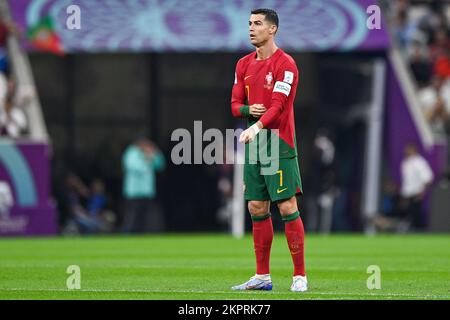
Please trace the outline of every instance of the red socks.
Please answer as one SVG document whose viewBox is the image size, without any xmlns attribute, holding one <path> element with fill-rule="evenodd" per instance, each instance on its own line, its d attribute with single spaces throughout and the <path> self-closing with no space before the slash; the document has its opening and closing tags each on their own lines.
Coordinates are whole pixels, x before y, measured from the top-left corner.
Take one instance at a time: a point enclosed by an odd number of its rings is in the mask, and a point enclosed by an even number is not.
<svg viewBox="0 0 450 320">
<path fill-rule="evenodd" d="M 270 213 L 263 216 L 252 216 L 253 235 L 254 247 L 256 258 L 256 274 L 261 275 L 270 273 L 269 268 L 270 254 L 273 237 L 273 228 L 272 221 Z"/>
<path fill-rule="evenodd" d="M 256 258 L 256 274 L 261 275 L 270 273 L 269 263 L 270 259 L 270 254 L 273 237 L 273 229 L 272 220 L 270 214 L 263 216 L 252 216 L 253 234 L 254 247 Z M 292 258 L 294 266 L 294 276 L 305 276 L 304 251 L 304 227 L 298 211 L 282 218 L 285 223 L 285 232 L 288 245 Z"/>
<path fill-rule="evenodd" d="M 285 233 L 287 241 L 292 258 L 294 266 L 294 276 L 305 276 L 304 251 L 304 229 L 303 224 L 298 211 L 290 215 L 283 217 L 283 221 L 285 222 Z"/>
</svg>

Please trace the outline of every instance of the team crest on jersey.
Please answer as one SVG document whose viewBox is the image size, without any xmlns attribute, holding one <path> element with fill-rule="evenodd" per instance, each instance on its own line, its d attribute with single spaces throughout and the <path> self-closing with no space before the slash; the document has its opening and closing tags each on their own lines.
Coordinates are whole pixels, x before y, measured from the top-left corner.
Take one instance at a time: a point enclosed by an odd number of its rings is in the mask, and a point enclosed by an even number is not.
<svg viewBox="0 0 450 320">
<path fill-rule="evenodd" d="M 273 77 L 272 72 L 269 72 L 265 77 L 265 83 L 264 88 L 271 90 L 273 87 Z"/>
</svg>

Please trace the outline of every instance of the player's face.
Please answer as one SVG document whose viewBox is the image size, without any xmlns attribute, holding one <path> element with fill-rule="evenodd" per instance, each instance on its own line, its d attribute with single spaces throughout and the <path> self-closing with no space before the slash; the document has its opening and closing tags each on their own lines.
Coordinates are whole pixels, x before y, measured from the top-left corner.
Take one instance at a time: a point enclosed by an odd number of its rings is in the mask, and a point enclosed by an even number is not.
<svg viewBox="0 0 450 320">
<path fill-rule="evenodd" d="M 249 35 L 251 44 L 255 46 L 255 47 L 259 47 L 263 45 L 274 35 L 276 28 L 275 26 L 270 24 L 265 20 L 265 16 L 261 14 L 251 14 L 249 22 Z"/>
</svg>

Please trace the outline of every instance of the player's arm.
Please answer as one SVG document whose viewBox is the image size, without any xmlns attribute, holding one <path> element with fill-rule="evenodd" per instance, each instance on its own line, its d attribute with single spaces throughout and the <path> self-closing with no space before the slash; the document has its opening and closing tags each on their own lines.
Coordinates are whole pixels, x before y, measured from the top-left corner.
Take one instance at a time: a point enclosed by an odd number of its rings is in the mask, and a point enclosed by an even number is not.
<svg viewBox="0 0 450 320">
<path fill-rule="evenodd" d="M 261 124 L 261 128 L 267 127 L 281 115 L 286 107 L 288 98 L 291 92 L 292 86 L 297 82 L 295 78 L 297 75 L 295 66 L 289 63 L 285 63 L 284 65 L 280 67 L 279 71 L 276 76 L 275 83 L 272 93 L 271 104 L 267 111 L 261 118 L 259 121 Z"/>
<path fill-rule="evenodd" d="M 247 117 L 252 116 L 258 118 L 266 112 L 266 108 L 261 104 L 246 105 L 245 102 L 247 97 L 246 96 L 243 72 L 239 61 L 236 67 L 235 79 L 232 91 L 232 97 L 231 101 L 232 113 L 234 117 Z"/>
<path fill-rule="evenodd" d="M 246 100 L 243 72 L 239 61 L 236 66 L 235 74 L 235 78 L 232 90 L 231 106 L 233 117 L 249 117 L 249 106 L 245 104 L 245 98 Z"/>
<path fill-rule="evenodd" d="M 281 115 L 284 110 L 286 103 L 291 91 L 292 86 L 295 82 L 296 73 L 294 65 L 284 64 L 276 75 L 274 88 L 272 92 L 271 105 L 261 117 L 259 121 L 243 132 L 240 137 L 240 141 L 244 143 L 252 142 L 261 129 L 267 127 Z"/>
</svg>

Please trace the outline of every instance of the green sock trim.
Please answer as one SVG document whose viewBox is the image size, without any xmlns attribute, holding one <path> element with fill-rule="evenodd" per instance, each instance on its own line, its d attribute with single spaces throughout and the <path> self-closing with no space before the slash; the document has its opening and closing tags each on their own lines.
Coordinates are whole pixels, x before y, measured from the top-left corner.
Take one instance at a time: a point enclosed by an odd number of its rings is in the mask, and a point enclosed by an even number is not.
<svg viewBox="0 0 450 320">
<path fill-rule="evenodd" d="M 300 216 L 299 211 L 296 211 L 295 213 L 285 216 L 282 217 L 282 219 L 285 223 L 288 222 L 295 220 Z"/>
<path fill-rule="evenodd" d="M 245 117 L 248 117 L 250 115 L 249 112 L 249 106 L 247 105 L 245 105 L 241 107 L 240 108 L 239 110 L 241 115 Z"/>
<path fill-rule="evenodd" d="M 252 222 L 253 221 L 262 221 L 267 219 L 271 217 L 271 215 L 269 212 L 268 214 L 261 216 L 251 215 Z"/>
</svg>

